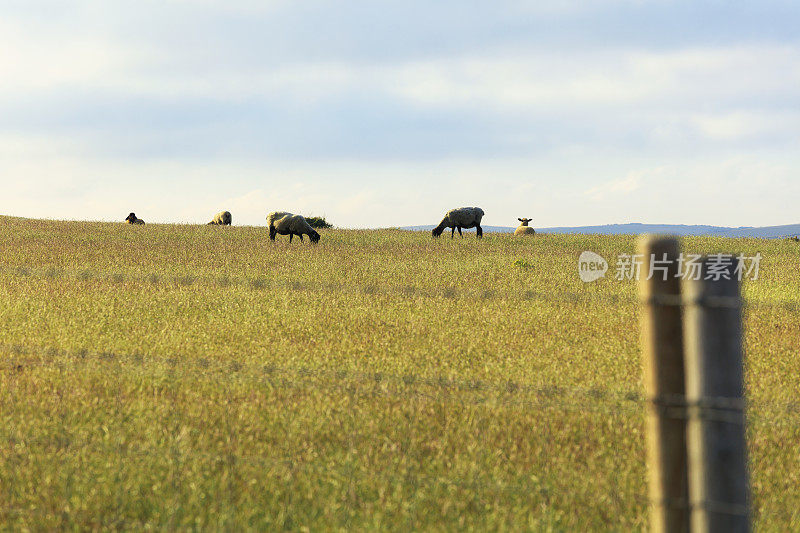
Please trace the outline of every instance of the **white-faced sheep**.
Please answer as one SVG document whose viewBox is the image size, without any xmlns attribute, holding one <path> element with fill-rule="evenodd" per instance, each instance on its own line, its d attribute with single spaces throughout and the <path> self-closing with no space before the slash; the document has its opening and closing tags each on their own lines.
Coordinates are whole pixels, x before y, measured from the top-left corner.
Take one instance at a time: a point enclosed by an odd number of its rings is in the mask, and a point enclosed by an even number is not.
<svg viewBox="0 0 800 533">
<path fill-rule="evenodd" d="M 143 225 L 145 224 L 144 220 L 140 219 L 136 217 L 135 213 L 131 212 L 125 219 L 125 222 L 129 224 L 134 224 Z"/>
<path fill-rule="evenodd" d="M 285 212 L 272 212 L 267 217 L 270 239 L 274 241 L 277 234 L 284 235 L 289 235 L 289 241 L 291 242 L 294 235 L 298 235 L 302 242 L 304 234 L 309 236 L 312 243 L 317 243 L 320 239 L 320 234 L 310 226 L 303 216 Z"/>
<path fill-rule="evenodd" d="M 221 211 L 214 216 L 211 222 L 208 223 L 208 225 L 232 225 L 232 214 L 228 211 Z"/>
<path fill-rule="evenodd" d="M 445 228 L 451 228 L 451 238 L 453 238 L 456 228 L 462 237 L 462 228 L 477 228 L 477 237 L 481 239 L 483 232 L 480 223 L 485 212 L 480 208 L 476 207 L 463 207 L 448 211 L 437 227 L 432 230 L 432 236 L 437 237 L 441 235 Z"/>
<path fill-rule="evenodd" d="M 515 229 L 514 235 L 516 236 L 535 235 L 535 229 L 527 225 L 533 219 L 525 218 L 518 218 L 521 224 Z"/>
</svg>

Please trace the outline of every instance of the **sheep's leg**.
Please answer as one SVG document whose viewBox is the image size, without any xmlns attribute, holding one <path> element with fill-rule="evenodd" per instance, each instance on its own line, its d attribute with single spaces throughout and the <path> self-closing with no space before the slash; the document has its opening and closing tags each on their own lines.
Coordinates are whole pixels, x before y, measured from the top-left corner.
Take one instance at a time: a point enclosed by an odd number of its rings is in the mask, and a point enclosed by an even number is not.
<svg viewBox="0 0 800 533">
<path fill-rule="evenodd" d="M 482 238 L 482 233 L 483 235 L 482 229 L 480 225 L 478 225 L 476 226 L 477 230 L 477 236 L 478 238 Z"/>
<path fill-rule="evenodd" d="M 455 227 L 453 227 L 451 231 L 451 240 L 454 236 L 455 230 Z"/>
<path fill-rule="evenodd" d="M 461 238 L 463 238 L 462 230 L 461 226 L 457 226 L 458 232 Z"/>
<path fill-rule="evenodd" d="M 290 244 L 292 242 L 293 234 L 294 233 L 289 233 L 289 240 Z"/>
<path fill-rule="evenodd" d="M 269 234 L 270 240 L 275 241 L 277 231 L 276 230 L 274 227 L 275 226 L 270 226 L 269 230 Z"/>
<path fill-rule="evenodd" d="M 301 242 L 303 242 L 303 234 L 301 234 L 303 233 L 299 234 L 299 239 L 300 237 Z"/>
</svg>

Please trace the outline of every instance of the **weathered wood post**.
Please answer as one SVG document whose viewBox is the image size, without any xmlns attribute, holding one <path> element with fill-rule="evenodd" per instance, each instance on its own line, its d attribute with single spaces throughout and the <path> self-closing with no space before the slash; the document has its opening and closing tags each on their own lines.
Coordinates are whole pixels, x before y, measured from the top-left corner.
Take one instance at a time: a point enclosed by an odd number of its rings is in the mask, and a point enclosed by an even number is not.
<svg viewBox="0 0 800 533">
<path fill-rule="evenodd" d="M 648 399 L 647 428 L 647 456 L 651 505 L 650 518 L 651 531 L 657 532 L 684 532 L 689 530 L 689 516 L 687 486 L 685 424 L 685 386 L 681 302 L 680 298 L 681 284 L 678 275 L 679 243 L 675 237 L 642 236 L 638 244 L 638 253 L 643 256 L 640 275 L 640 295 L 644 303 L 641 326 L 645 391 Z"/>
<path fill-rule="evenodd" d="M 749 484 L 747 471 L 744 416 L 741 302 L 735 257 L 728 256 L 729 264 L 722 266 L 718 255 L 702 258 L 699 279 L 687 281 L 685 319 L 686 384 L 689 413 L 687 432 L 691 526 L 694 532 L 749 532 L 750 525 L 749 502 Z"/>
</svg>

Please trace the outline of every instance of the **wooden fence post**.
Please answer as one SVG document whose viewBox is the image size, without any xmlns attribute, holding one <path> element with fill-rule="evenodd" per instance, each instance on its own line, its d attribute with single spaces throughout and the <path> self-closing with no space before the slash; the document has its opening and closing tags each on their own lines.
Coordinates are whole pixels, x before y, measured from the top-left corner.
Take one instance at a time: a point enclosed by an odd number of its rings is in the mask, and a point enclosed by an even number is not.
<svg viewBox="0 0 800 533">
<path fill-rule="evenodd" d="M 678 275 L 679 242 L 675 237 L 642 236 L 638 244 L 638 253 L 642 255 L 639 287 L 644 306 L 641 325 L 645 392 L 648 400 L 647 427 L 647 453 L 650 497 L 651 501 L 650 525 L 652 532 L 686 532 L 689 528 L 688 487 L 685 427 L 685 388 L 681 301 L 680 297 L 681 285 Z"/>
<path fill-rule="evenodd" d="M 723 276 L 716 280 L 720 272 L 720 256 L 702 258 L 700 279 L 686 281 L 687 306 L 685 310 L 686 384 L 689 413 L 687 432 L 691 526 L 693 531 L 734 533 L 750 531 L 749 502 L 749 485 L 747 472 L 744 415 L 741 306 L 735 256 L 728 256 L 730 263 L 723 268 Z"/>
</svg>

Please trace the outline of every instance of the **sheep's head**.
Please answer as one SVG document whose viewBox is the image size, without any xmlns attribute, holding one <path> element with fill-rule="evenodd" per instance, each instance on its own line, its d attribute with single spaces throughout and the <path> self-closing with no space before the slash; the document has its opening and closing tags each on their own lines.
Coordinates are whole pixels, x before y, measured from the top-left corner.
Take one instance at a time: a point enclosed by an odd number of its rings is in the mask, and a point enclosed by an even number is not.
<svg viewBox="0 0 800 533">
<path fill-rule="evenodd" d="M 531 223 L 532 219 L 528 218 L 518 218 L 518 219 L 521 223 L 522 226 L 527 226 L 530 221 Z"/>
<path fill-rule="evenodd" d="M 432 229 L 432 237 L 437 238 L 435 237 L 439 237 L 442 234 L 443 230 L 443 229 L 439 227 Z"/>
<path fill-rule="evenodd" d="M 136 217 L 135 213 L 131 212 L 125 219 L 125 221 L 132 223 L 136 220 L 137 217 Z"/>
<path fill-rule="evenodd" d="M 319 242 L 320 238 L 320 234 L 313 230 L 309 234 L 310 242 L 315 243 Z"/>
</svg>

